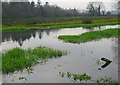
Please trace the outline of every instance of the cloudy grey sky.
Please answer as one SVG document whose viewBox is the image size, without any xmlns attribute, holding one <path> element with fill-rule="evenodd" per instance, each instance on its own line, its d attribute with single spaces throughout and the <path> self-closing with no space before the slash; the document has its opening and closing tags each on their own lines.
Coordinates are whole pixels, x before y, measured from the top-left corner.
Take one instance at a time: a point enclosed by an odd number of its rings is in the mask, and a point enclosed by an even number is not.
<svg viewBox="0 0 120 85">
<path fill-rule="evenodd" d="M 40 0 L 42 4 L 45 4 L 45 2 L 49 2 L 49 4 L 53 5 L 57 5 L 63 8 L 74 8 L 81 9 L 81 10 L 86 8 L 86 7 L 88 3 L 88 2 L 92 2 L 101 1 L 104 3 L 106 10 L 113 10 L 114 9 L 113 4 L 114 3 L 118 0 Z M 29 0 L 30 2 L 33 1 L 37 2 L 37 0 Z M 20 0 L 18 1 L 22 1 L 24 0 Z M 14 0 L 16 1 L 18 0 Z M 10 0 L 7 0 L 8 1 Z M 5 1 L 5 0 L 4 0 L 4 1 Z"/>
<path fill-rule="evenodd" d="M 109 10 L 113 9 L 113 3 L 117 1 L 115 0 L 40 0 L 43 5 L 45 2 L 48 2 L 53 5 L 57 5 L 64 8 L 75 8 L 73 7 L 80 9 L 85 9 L 88 3 L 89 2 L 102 1 L 104 4 L 106 9 Z M 33 0 L 33 1 L 37 2 L 37 0 Z M 28 0 L 31 1 L 32 1 L 32 0 Z"/>
</svg>

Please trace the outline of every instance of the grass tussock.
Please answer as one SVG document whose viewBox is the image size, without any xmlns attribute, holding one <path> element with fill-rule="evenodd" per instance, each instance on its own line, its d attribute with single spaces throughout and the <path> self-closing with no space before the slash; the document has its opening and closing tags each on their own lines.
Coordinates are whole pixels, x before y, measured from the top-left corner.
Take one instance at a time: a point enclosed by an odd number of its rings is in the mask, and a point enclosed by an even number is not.
<svg viewBox="0 0 120 85">
<path fill-rule="evenodd" d="M 61 57 L 62 55 L 66 55 L 66 52 L 63 52 L 59 50 L 55 50 L 48 48 L 42 47 L 38 47 L 34 49 L 30 49 L 24 50 L 20 48 L 13 48 L 12 50 L 4 51 L 2 54 L 2 72 L 6 74 L 7 73 L 8 73 L 21 70 L 25 68 L 28 68 L 38 63 L 38 60 L 49 59 L 47 58 L 51 58 L 55 57 L 53 58 Z"/>
<path fill-rule="evenodd" d="M 57 38 L 66 42 L 75 43 L 82 43 L 91 41 L 100 39 L 105 38 L 107 38 L 118 37 L 118 33 L 120 33 L 120 29 L 116 29 L 118 28 L 114 29 L 110 29 L 99 31 L 87 32 L 80 35 L 62 35 Z"/>
</svg>

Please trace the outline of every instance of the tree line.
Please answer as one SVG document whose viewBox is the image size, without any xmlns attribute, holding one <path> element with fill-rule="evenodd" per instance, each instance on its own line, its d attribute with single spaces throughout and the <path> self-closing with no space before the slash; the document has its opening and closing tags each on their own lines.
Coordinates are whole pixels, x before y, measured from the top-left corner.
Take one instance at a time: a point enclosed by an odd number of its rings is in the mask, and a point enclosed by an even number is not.
<svg viewBox="0 0 120 85">
<path fill-rule="evenodd" d="M 36 5 L 34 1 L 30 2 L 27 0 L 24 1 L 26 2 L 12 2 L 15 0 L 11 0 L 8 2 L 2 2 L 2 18 L 5 19 L 11 19 L 26 18 L 45 18 L 43 17 L 47 18 L 62 17 L 68 17 L 83 16 L 87 16 L 85 15 L 92 16 L 105 16 L 112 15 L 110 11 L 106 12 L 104 4 L 101 2 L 90 2 L 87 7 L 86 9 L 88 10 L 84 12 L 79 12 L 78 10 L 74 8 L 75 9 L 65 9 L 60 7 L 56 5 L 50 5 L 49 2 L 46 2 L 43 6 L 40 1 L 41 0 L 38 0 L 37 4 Z"/>
<path fill-rule="evenodd" d="M 28 18 L 43 17 L 60 17 L 73 16 L 77 16 L 79 15 L 78 11 L 74 8 L 75 9 L 65 9 L 61 8 L 56 5 L 49 5 L 49 2 L 47 2 L 43 5 L 42 6 L 40 2 L 36 2 L 38 3 L 36 5 L 34 1 L 30 2 L 29 1 L 25 2 L 13 2 L 9 1 L 11 2 L 2 2 L 2 15 L 3 19 L 9 19 L 24 18 Z"/>
</svg>

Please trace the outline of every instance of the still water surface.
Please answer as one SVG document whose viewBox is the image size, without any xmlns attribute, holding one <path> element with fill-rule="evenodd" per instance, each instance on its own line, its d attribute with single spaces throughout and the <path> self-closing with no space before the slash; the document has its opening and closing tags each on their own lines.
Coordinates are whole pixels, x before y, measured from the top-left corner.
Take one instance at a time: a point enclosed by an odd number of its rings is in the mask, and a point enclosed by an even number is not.
<svg viewBox="0 0 120 85">
<path fill-rule="evenodd" d="M 43 46 L 61 50 L 66 51 L 69 53 L 65 56 L 61 56 L 63 57 L 55 59 L 50 59 L 43 64 L 38 64 L 33 67 L 33 73 L 29 74 L 24 70 L 23 72 L 15 72 L 14 74 L 4 75 L 3 76 L 3 82 L 9 83 L 14 82 L 19 83 L 17 82 L 24 83 L 22 82 L 33 83 L 70 83 L 74 82 L 72 80 L 67 78 L 67 77 L 62 78 L 59 74 L 59 72 L 64 72 L 64 73 L 68 72 L 73 73 L 86 73 L 92 76 L 92 79 L 98 79 L 102 77 L 107 76 L 113 78 L 114 80 L 118 80 L 118 58 L 117 54 L 118 50 L 117 51 L 118 40 L 114 38 L 108 39 L 101 39 L 101 40 L 78 44 L 66 43 L 57 39 L 58 36 L 61 35 L 77 35 L 86 32 L 97 30 L 102 30 L 110 28 L 118 28 L 118 25 L 114 25 L 116 26 L 106 26 L 96 27 L 92 29 L 82 28 L 77 28 L 57 29 L 48 29 L 32 30 L 20 32 L 3 32 L 2 35 L 2 41 L 0 47 L 2 47 L 2 50 L 6 50 L 11 49 L 16 47 L 20 47 L 24 49 L 30 48 L 34 48 L 39 46 Z M 104 57 L 112 61 L 112 63 L 105 68 L 99 70 L 97 69 L 101 67 L 101 65 L 98 65 L 97 62 L 99 60 Z M 27 79 L 21 79 L 23 80 L 18 79 L 21 77 L 25 77 Z"/>
</svg>

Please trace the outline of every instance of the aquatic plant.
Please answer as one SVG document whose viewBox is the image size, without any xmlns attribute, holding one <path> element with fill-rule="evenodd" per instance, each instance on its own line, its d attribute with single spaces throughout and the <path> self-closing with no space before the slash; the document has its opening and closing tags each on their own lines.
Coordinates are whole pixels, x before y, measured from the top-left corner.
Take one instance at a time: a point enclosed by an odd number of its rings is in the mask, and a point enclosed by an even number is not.
<svg viewBox="0 0 120 85">
<path fill-rule="evenodd" d="M 90 81 L 96 83 L 99 85 L 102 85 L 100 84 L 105 85 L 118 85 L 118 82 L 115 80 L 111 78 L 106 76 L 102 78 L 95 80 L 92 79 L 92 76 L 88 75 L 87 73 L 79 74 L 73 73 L 73 74 L 69 72 L 65 73 L 64 72 L 60 72 L 58 73 L 62 76 L 60 77 L 66 77 L 75 81 L 80 81 L 82 83 L 84 80 L 85 82 Z"/>
<path fill-rule="evenodd" d="M 65 73 L 61 72 L 58 73 L 62 76 L 60 77 L 64 77 L 65 75 Z"/>
<path fill-rule="evenodd" d="M 19 80 L 27 80 L 26 77 L 19 77 Z"/>
<path fill-rule="evenodd" d="M 75 81 L 79 80 L 80 81 L 86 81 L 91 80 L 91 76 L 86 73 L 80 74 L 78 74 L 74 73 L 74 74 L 67 72 L 68 73 L 60 72 L 58 73 L 62 76 L 60 77 L 65 77 L 65 76 L 70 79 L 71 78 Z"/>
<path fill-rule="evenodd" d="M 44 47 L 36 47 L 38 48 L 24 50 L 20 48 L 14 48 L 10 50 L 6 51 L 5 50 L 2 54 L 2 73 L 8 73 L 16 71 L 23 70 L 24 68 L 28 69 L 34 65 L 38 63 L 39 63 L 38 60 L 42 60 L 40 61 L 51 58 L 55 57 L 53 58 L 61 57 L 62 55 L 66 55 L 66 52 L 63 52 L 59 50 L 56 50 Z"/>
<path fill-rule="evenodd" d="M 102 78 L 101 78 L 95 81 L 98 83 L 106 83 L 110 85 L 118 85 L 118 82 L 117 81 L 112 79 L 112 78 L 106 76 Z"/>
</svg>

